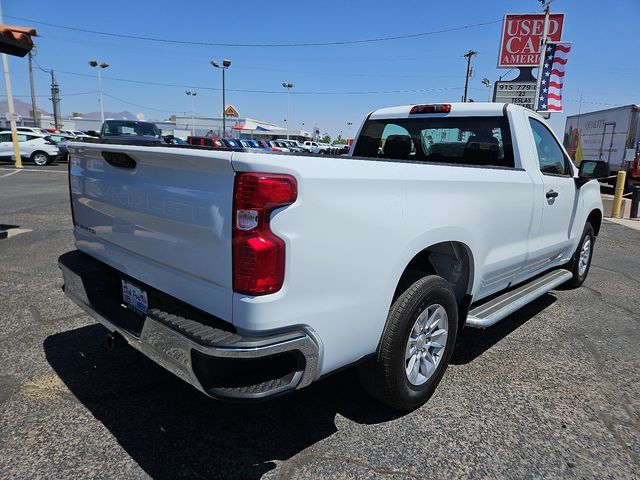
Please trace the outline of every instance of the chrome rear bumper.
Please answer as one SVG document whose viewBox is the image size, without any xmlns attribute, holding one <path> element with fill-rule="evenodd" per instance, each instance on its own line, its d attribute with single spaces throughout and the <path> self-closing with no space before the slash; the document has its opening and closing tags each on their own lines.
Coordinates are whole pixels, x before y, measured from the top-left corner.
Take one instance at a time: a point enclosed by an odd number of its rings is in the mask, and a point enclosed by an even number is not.
<svg viewBox="0 0 640 480">
<path fill-rule="evenodd" d="M 117 272 L 104 264 L 78 251 L 72 251 L 61 256 L 57 262 L 63 273 L 65 294 L 93 318 L 111 331 L 120 333 L 129 344 L 177 376 L 211 397 L 225 399 L 262 399 L 275 396 L 309 385 L 315 378 L 318 365 L 318 346 L 308 333 L 302 329 L 266 336 L 240 336 L 227 324 L 228 328 L 221 328 L 221 322 L 209 322 L 196 312 L 191 313 L 183 308 L 151 308 L 145 317 L 138 317 L 142 327 L 139 332 L 128 327 L 120 318 L 135 315 L 124 307 L 112 291 L 107 295 L 104 285 L 109 283 L 107 277 Z M 104 300 L 110 295 L 114 297 L 110 300 Z"/>
</svg>

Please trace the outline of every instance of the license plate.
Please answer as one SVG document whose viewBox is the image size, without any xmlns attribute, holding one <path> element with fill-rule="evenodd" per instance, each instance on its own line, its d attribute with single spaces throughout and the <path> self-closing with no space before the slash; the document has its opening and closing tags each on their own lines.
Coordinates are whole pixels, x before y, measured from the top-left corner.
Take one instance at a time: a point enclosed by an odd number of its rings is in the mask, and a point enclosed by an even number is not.
<svg viewBox="0 0 640 480">
<path fill-rule="evenodd" d="M 148 301 L 147 292 L 129 282 L 122 280 L 122 290 L 124 302 L 135 311 L 140 314 L 146 314 L 148 310 Z"/>
</svg>

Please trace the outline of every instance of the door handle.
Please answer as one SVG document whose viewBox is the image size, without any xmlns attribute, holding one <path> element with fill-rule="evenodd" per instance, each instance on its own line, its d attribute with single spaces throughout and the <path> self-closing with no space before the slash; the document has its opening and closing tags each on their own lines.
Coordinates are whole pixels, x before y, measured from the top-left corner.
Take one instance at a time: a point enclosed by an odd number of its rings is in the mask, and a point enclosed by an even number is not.
<svg viewBox="0 0 640 480">
<path fill-rule="evenodd" d="M 552 189 L 547 192 L 546 193 L 546 198 L 549 199 L 558 197 L 559 193 L 554 191 L 553 189 Z"/>
</svg>

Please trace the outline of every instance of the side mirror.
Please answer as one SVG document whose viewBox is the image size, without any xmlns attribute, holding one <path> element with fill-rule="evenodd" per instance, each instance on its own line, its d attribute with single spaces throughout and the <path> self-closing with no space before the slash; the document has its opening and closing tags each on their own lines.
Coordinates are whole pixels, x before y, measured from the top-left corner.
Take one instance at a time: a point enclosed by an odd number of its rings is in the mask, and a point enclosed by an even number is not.
<svg viewBox="0 0 640 480">
<path fill-rule="evenodd" d="M 582 160 L 579 166 L 578 178 L 576 180 L 577 187 L 579 188 L 590 180 L 597 179 L 602 179 L 610 176 L 610 169 L 607 162 L 594 160 Z"/>
<path fill-rule="evenodd" d="M 578 177 L 586 179 L 598 179 L 605 178 L 610 176 L 610 171 L 608 163 L 603 161 L 589 160 L 582 160 L 579 166 L 579 170 Z"/>
</svg>

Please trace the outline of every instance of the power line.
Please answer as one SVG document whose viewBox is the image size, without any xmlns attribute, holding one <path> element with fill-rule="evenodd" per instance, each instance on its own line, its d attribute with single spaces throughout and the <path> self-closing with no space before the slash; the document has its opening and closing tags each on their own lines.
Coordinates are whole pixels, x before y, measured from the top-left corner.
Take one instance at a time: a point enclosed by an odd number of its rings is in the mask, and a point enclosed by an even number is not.
<svg viewBox="0 0 640 480">
<path fill-rule="evenodd" d="M 171 110 L 167 110 L 159 109 L 142 105 L 128 101 L 118 97 L 103 92 L 103 95 L 110 98 L 117 100 L 123 103 L 127 104 L 148 110 L 151 110 L 163 113 L 171 113 L 171 114 L 175 113 L 175 112 Z"/>
<path fill-rule="evenodd" d="M 356 95 L 379 94 L 408 93 L 422 93 L 439 91 L 460 90 L 462 87 L 435 87 L 437 88 L 415 89 L 385 90 L 359 91 L 303 91 L 291 92 L 292 95 Z M 106 76 L 101 78 L 116 81 L 144 85 L 181 88 L 188 88 L 213 91 L 221 91 L 221 88 L 216 87 L 199 85 L 156 82 L 123 78 Z M 229 91 L 240 93 L 275 94 L 282 95 L 287 93 L 279 90 L 263 90 L 241 89 L 225 89 Z M 94 76 L 90 74 L 60 70 L 54 70 L 59 74 L 63 74 L 93 78 Z"/>
<path fill-rule="evenodd" d="M 502 23 L 502 19 L 443 29 L 412 34 L 364 39 L 323 42 L 285 43 L 222 43 L 182 40 L 140 36 L 101 31 L 55 24 L 27 18 L 7 15 L 3 17 L 56 28 L 79 32 L 106 36 L 147 41 L 174 44 L 209 46 L 234 47 L 295 47 L 328 46 L 357 44 L 389 41 L 422 37 L 438 34 L 459 31 L 493 24 Z"/>
<path fill-rule="evenodd" d="M 77 92 L 71 93 L 61 94 L 61 97 L 70 96 L 77 96 L 93 94 L 99 93 L 96 91 L 89 91 L 87 92 Z M 20 98 L 29 98 L 32 96 L 30 95 L 13 95 L 13 97 Z M 52 96 L 50 94 L 42 95 L 43 94 L 34 96 L 41 98 L 47 98 Z M 0 95 L 0 97 L 7 97 L 7 95 Z"/>
</svg>

